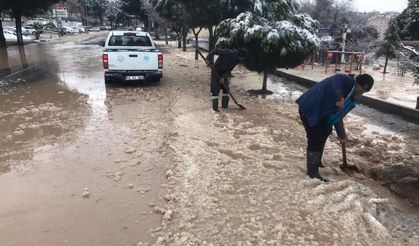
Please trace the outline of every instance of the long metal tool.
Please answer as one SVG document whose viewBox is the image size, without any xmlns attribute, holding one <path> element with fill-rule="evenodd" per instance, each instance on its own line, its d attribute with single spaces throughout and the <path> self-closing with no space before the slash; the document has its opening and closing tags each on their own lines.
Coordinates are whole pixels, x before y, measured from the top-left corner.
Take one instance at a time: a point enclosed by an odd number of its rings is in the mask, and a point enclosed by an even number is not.
<svg viewBox="0 0 419 246">
<path fill-rule="evenodd" d="M 246 109 L 243 105 L 239 104 L 232 94 L 229 88 L 228 87 L 223 85 L 223 86 L 226 90 L 234 102 L 237 106 L 244 110 L 245 109 Z M 211 65 L 207 65 L 211 68 L 212 71 L 215 75 L 218 80 L 221 78 L 220 76 Z M 196 49 L 198 53 L 205 62 L 206 60 L 206 59 L 201 52 L 197 49 Z"/>
<path fill-rule="evenodd" d="M 346 144 L 345 142 L 341 142 L 342 151 L 342 155 L 343 161 L 342 165 L 340 165 L 340 168 L 343 170 L 347 169 L 360 173 L 362 172 L 361 168 L 356 165 L 348 165 L 346 151 Z M 343 116 L 343 109 L 339 109 L 338 114 L 339 112 L 339 128 L 340 128 L 343 139 L 346 139 L 346 133 L 344 125 Z M 343 98 L 341 94 L 337 92 L 337 96 L 338 100 L 342 100 Z"/>
</svg>

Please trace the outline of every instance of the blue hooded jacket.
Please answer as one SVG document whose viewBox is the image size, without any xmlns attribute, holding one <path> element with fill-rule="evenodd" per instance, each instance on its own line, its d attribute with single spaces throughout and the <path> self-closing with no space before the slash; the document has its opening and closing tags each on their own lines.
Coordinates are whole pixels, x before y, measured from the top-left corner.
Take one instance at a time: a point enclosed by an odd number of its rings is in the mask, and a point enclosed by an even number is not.
<svg viewBox="0 0 419 246">
<path fill-rule="evenodd" d="M 297 104 L 299 105 L 299 109 L 306 118 L 311 128 L 317 125 L 323 120 L 338 112 L 338 108 L 336 105 L 338 92 L 346 101 L 350 99 L 354 106 L 344 108 L 344 116 L 354 107 L 355 100 L 353 99 L 354 93 L 355 80 L 354 75 L 341 74 L 337 74 L 321 81 L 307 91 L 296 100 Z"/>
</svg>

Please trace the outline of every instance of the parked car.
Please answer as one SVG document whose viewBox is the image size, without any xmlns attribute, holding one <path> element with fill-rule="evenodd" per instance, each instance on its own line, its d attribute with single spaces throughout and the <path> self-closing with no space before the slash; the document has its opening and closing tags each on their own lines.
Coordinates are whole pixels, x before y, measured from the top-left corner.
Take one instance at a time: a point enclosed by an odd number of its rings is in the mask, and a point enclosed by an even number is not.
<svg viewBox="0 0 419 246">
<path fill-rule="evenodd" d="M 100 29 L 101 30 L 109 31 L 112 30 L 112 27 L 108 26 L 103 26 L 99 27 Z"/>
<path fill-rule="evenodd" d="M 85 28 L 83 27 L 78 26 L 74 27 L 71 28 L 73 28 L 75 32 L 80 34 L 85 33 Z"/>
<path fill-rule="evenodd" d="M 67 34 L 75 34 L 76 32 L 76 31 L 73 27 L 63 26 L 62 27 L 63 31 Z"/>
<path fill-rule="evenodd" d="M 3 30 L 8 30 L 13 32 L 16 33 L 16 28 L 14 27 L 9 26 L 5 26 L 4 25 Z"/>
<path fill-rule="evenodd" d="M 94 32 L 100 32 L 101 31 L 100 27 L 91 27 L 89 30 L 89 31 Z"/>
<path fill-rule="evenodd" d="M 17 35 L 16 32 L 9 30 L 4 29 L 3 32 L 4 34 L 8 34 L 16 36 Z"/>
<path fill-rule="evenodd" d="M 3 33 L 7 44 L 16 44 L 17 42 L 17 36 L 15 32 L 8 30 L 4 30 Z M 27 43 L 34 42 L 34 39 L 29 37 L 25 36 L 22 35 L 23 42 L 26 44 Z"/>
<path fill-rule="evenodd" d="M 145 32 L 129 31 L 111 31 L 108 35 L 107 39 L 101 45 L 104 46 L 103 57 L 103 65 L 105 72 L 105 83 L 113 80 L 132 81 L 150 81 L 159 82 L 163 75 L 163 54 L 156 48 L 152 38 L 149 33 Z"/>
<path fill-rule="evenodd" d="M 29 35 L 35 35 L 36 33 L 37 32 L 35 28 L 31 26 L 25 26 L 23 27 L 22 28 L 22 34 Z"/>
</svg>

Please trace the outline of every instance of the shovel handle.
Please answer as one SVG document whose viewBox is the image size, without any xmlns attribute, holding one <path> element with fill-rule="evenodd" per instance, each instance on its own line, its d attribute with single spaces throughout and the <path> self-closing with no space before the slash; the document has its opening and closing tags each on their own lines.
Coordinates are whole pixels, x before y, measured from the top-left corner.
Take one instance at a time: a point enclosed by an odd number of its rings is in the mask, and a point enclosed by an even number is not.
<svg viewBox="0 0 419 246">
<path fill-rule="evenodd" d="M 346 133 L 344 125 L 343 114 L 343 109 L 339 109 L 338 114 L 339 112 L 339 127 L 343 135 L 342 137 L 346 139 Z M 342 149 L 343 165 L 344 167 L 348 166 L 347 161 L 346 149 L 346 145 L 343 141 L 343 143 L 341 143 Z M 337 91 L 336 94 L 338 100 L 342 100 L 343 98 L 342 94 L 341 93 Z"/>
</svg>

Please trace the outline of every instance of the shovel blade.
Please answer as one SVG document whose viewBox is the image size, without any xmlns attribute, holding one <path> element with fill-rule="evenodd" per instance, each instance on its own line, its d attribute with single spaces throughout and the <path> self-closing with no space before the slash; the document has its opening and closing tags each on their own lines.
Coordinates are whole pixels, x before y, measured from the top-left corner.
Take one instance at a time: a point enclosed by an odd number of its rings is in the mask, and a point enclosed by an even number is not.
<svg viewBox="0 0 419 246">
<path fill-rule="evenodd" d="M 340 165 L 340 168 L 344 171 L 350 170 L 358 173 L 362 173 L 363 169 L 356 165 L 341 164 L 343 165 Z"/>
</svg>

